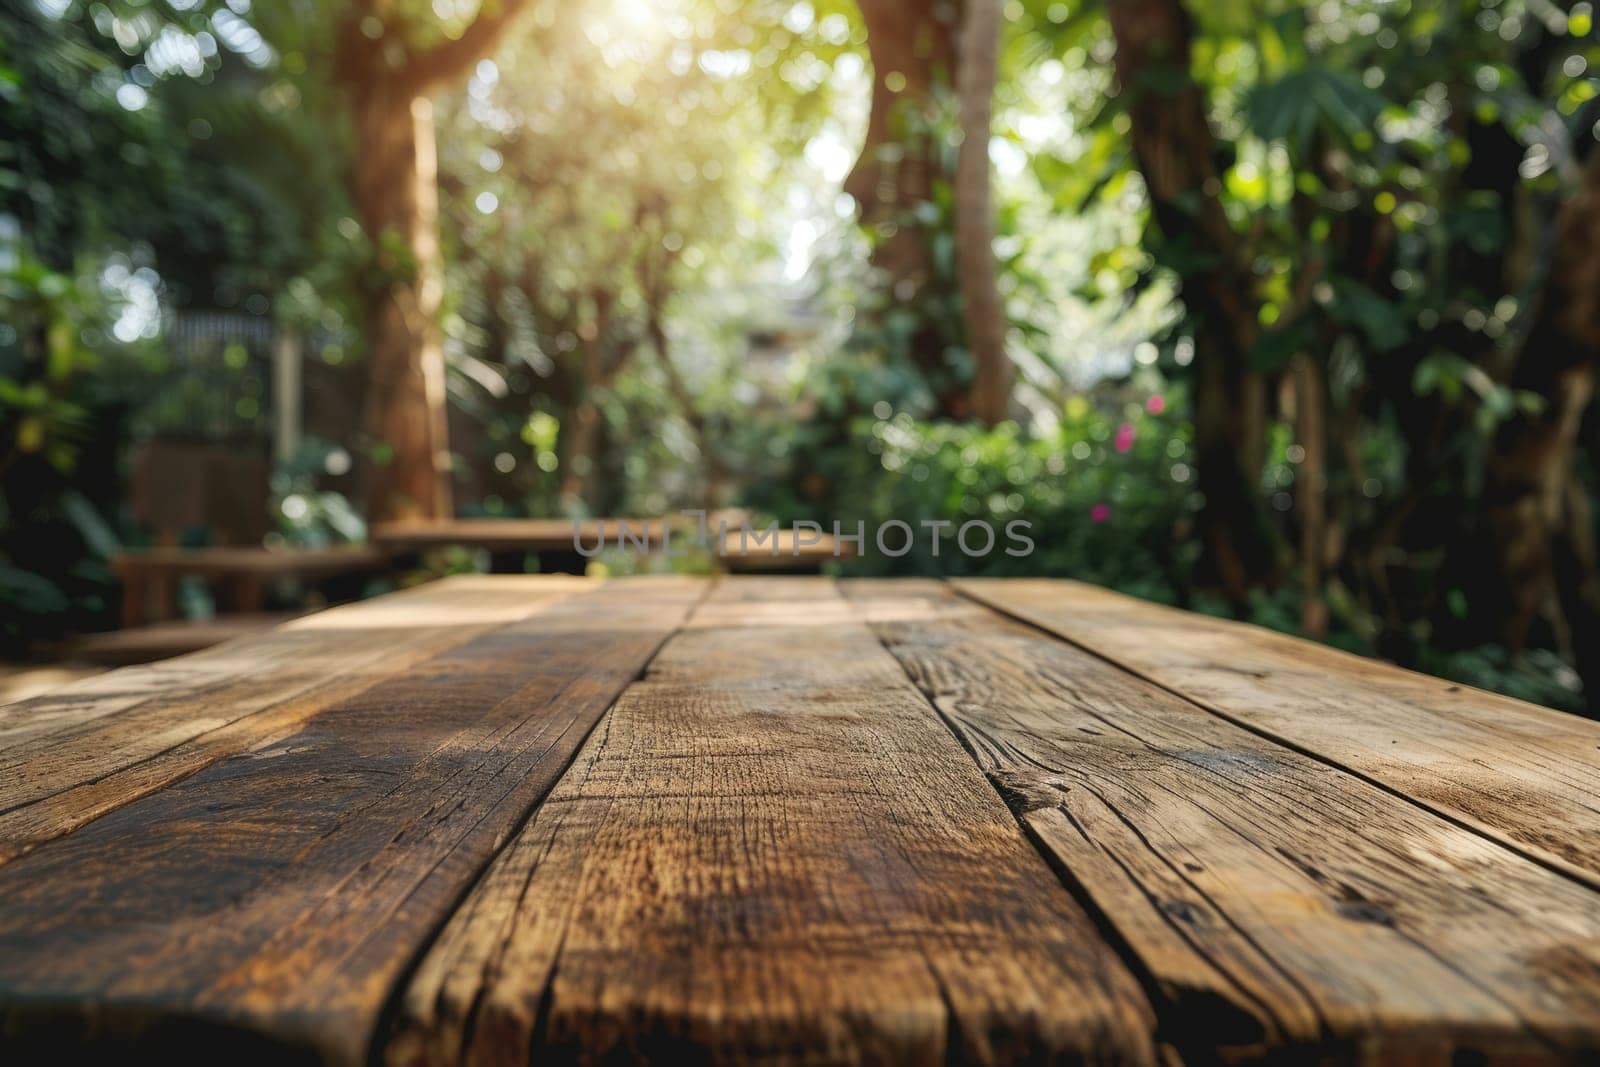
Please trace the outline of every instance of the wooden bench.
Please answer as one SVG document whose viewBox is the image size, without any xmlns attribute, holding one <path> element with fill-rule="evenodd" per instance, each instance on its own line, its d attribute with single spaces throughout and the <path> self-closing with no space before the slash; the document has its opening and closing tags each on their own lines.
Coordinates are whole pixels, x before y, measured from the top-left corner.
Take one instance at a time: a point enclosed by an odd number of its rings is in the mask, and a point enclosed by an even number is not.
<svg viewBox="0 0 1600 1067">
<path fill-rule="evenodd" d="M 774 534 L 757 528 L 750 531 L 735 529 L 725 534 L 716 553 L 722 569 L 733 574 L 817 574 L 828 564 L 844 562 L 854 558 L 855 552 L 848 543 L 841 543 L 830 534 L 806 532 L 804 536 L 792 529 L 778 529 Z"/>
<path fill-rule="evenodd" d="M 111 560 L 112 571 L 121 579 L 123 590 L 122 618 L 125 629 L 170 619 L 176 615 L 178 582 L 187 577 L 199 578 L 218 585 L 222 609 L 232 613 L 259 613 L 262 609 L 267 588 L 275 581 L 287 579 L 315 581 L 382 572 L 391 565 L 391 553 L 381 547 L 369 545 L 349 545 L 318 549 L 269 549 L 260 547 L 156 548 L 119 554 Z"/>
<path fill-rule="evenodd" d="M 465 577 L 296 620 L 284 628 L 161 664 L 116 671 L 0 711 L 0 1062 L 167 1056 L 190 1062 L 514 1064 L 557 1061 L 896 1063 L 1119 1061 L 1593 1062 L 1600 1053 L 1600 725 L 1290 639 L 1061 581 L 841 582 L 818 578 L 588 579 Z"/>
<path fill-rule="evenodd" d="M 412 555 L 443 548 L 458 547 L 487 551 L 491 557 L 491 569 L 496 573 L 522 573 L 524 556 L 531 554 L 539 557 L 540 569 L 547 573 L 583 574 L 588 562 L 586 554 L 600 545 L 615 547 L 626 537 L 657 550 L 665 545 L 671 525 L 666 519 L 458 519 L 450 520 L 377 524 L 370 533 L 374 542 L 397 554 Z"/>
</svg>

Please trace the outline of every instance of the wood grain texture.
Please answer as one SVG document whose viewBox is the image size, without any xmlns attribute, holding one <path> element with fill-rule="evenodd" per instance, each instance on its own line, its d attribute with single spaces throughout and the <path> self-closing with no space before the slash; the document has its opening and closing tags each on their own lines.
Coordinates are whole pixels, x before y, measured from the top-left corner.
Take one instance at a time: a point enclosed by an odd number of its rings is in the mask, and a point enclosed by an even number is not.
<svg viewBox="0 0 1600 1067">
<path fill-rule="evenodd" d="M 387 1057 L 389 1064 L 646 1060 L 653 1062 L 941 1063 L 1069 1060 L 1148 1061 L 1153 1021 L 1140 989 L 1041 859 L 955 739 L 826 579 L 727 579 L 610 713 L 560 783 L 459 909 L 420 965 L 404 997 Z"/>
<path fill-rule="evenodd" d="M 593 587 L 578 579 L 515 579 L 491 585 L 480 578 L 459 578 L 431 584 L 412 591 L 299 619 L 274 632 L 136 671 L 125 671 L 4 709 L 0 722 L 11 726 L 0 747 L 0 864 L 223 758 L 285 737 L 314 714 L 498 625 L 524 618 L 561 598 Z"/>
<path fill-rule="evenodd" d="M 1160 992 L 1164 1032 L 1190 1059 L 1287 1053 L 1386 1062 L 1473 1062 L 1489 1059 L 1575 1060 L 1600 1054 L 1600 893 L 1346 773 L 1249 732 L 1038 629 L 1015 622 L 930 583 L 847 583 L 845 591 L 868 615 L 875 631 L 938 707 L 1041 844 L 1128 944 Z"/>
<path fill-rule="evenodd" d="M 1185 613 L 1071 581 L 970 581 L 955 583 L 962 592 L 1054 632 L 1223 715 L 1362 775 L 1600 889 L 1600 723 L 1462 686 L 1247 625 Z"/>
<path fill-rule="evenodd" d="M 704 593 L 701 584 L 681 579 L 625 580 L 549 604 L 521 621 L 491 628 L 310 713 L 282 736 L 227 755 L 0 868 L 0 1034 L 13 1056 L 39 1055 L 63 1042 L 199 1058 L 301 1055 L 338 1063 L 361 1063 L 392 987 L 497 849 L 560 775 L 593 725 Z M 379 603 L 371 610 L 306 620 L 286 632 L 338 646 L 371 623 L 395 642 L 428 625 L 412 613 L 428 596 Z M 469 601 L 453 611 L 474 614 Z"/>
</svg>

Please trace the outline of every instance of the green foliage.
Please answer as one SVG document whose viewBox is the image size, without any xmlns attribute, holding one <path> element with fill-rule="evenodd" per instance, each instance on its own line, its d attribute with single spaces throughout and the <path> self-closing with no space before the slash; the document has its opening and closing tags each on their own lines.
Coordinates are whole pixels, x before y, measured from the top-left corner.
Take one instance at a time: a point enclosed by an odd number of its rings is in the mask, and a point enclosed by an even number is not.
<svg viewBox="0 0 1600 1067">
<path fill-rule="evenodd" d="M 894 559 L 869 547 L 851 573 L 900 574 L 1068 575 L 1170 601 L 1184 585 L 1193 554 L 1182 543 L 1194 505 L 1190 428 L 1167 407 L 1167 397 L 1157 395 L 1091 404 L 1078 397 L 1067 404 L 1054 428 L 1029 435 L 1012 422 L 990 430 L 964 424 L 919 422 L 905 412 L 857 422 L 847 443 L 832 454 L 823 473 L 835 481 L 835 512 L 846 527 L 863 519 L 871 530 L 892 519 L 921 530 L 924 522 L 948 522 L 936 552 L 931 537 L 919 535 L 912 553 Z M 978 559 L 964 555 L 953 540 L 961 522 L 986 521 L 1001 536 L 995 551 Z M 1016 521 L 1028 522 L 1035 549 L 1022 557 L 1006 555 L 1005 526 Z M 812 517 L 795 506 L 773 499 L 764 502 L 785 517 Z"/>
<path fill-rule="evenodd" d="M 297 452 L 275 470 L 270 483 L 278 534 L 285 544 L 303 548 L 321 548 L 336 544 L 365 541 L 367 534 L 366 523 L 344 495 L 321 488 L 322 476 L 332 470 L 345 469 L 350 462 L 349 454 L 340 446 L 313 439 L 302 442 Z"/>
<path fill-rule="evenodd" d="M 1511 655 L 1503 646 L 1486 645 L 1464 650 L 1427 650 L 1419 665 L 1420 669 L 1442 677 L 1538 704 L 1575 711 L 1583 711 L 1586 707 L 1579 679 L 1559 655 L 1547 649 L 1534 649 L 1519 657 Z"/>
<path fill-rule="evenodd" d="M 279 57 L 250 22 L 221 1 L 169 6 L 135 2 L 41 4 L 26 0 L 0 9 L 0 468 L 5 474 L 0 503 L 0 639 L 11 645 L 104 626 L 114 617 L 116 589 L 106 561 L 118 545 L 124 487 L 120 468 L 130 424 L 126 398 L 141 391 L 134 380 L 166 373 L 159 340 L 168 311 L 186 307 L 243 307 L 264 315 L 291 275 L 310 269 L 325 192 L 337 179 L 338 155 L 315 147 L 318 128 L 296 117 L 297 95 L 273 77 Z M 184 401 L 175 389 L 163 398 L 170 406 Z"/>
<path fill-rule="evenodd" d="M 0 461 L 8 469 L 26 456 L 38 456 L 60 473 L 69 474 L 77 461 L 79 444 L 88 430 L 88 409 L 79 399 L 87 372 L 93 369 L 97 356 L 83 343 L 88 323 L 105 323 L 105 308 L 90 279 L 53 272 L 14 244 L 3 253 L 11 262 L 0 276 L 0 343 L 6 357 L 5 377 L 0 377 L 0 408 L 6 415 L 6 451 Z"/>
<path fill-rule="evenodd" d="M 1363 84 L 1353 73 L 1315 65 L 1286 73 L 1279 79 L 1252 88 L 1246 96 L 1245 117 L 1250 129 L 1263 140 L 1286 142 L 1297 155 L 1311 151 L 1319 135 L 1332 137 L 1350 145 L 1370 144 L 1374 125 L 1388 103 L 1383 96 Z"/>
<path fill-rule="evenodd" d="M 1495 0 L 1185 3 L 1196 33 L 1191 70 L 1159 69 L 1141 89 L 1193 86 L 1206 100 L 1218 183 L 1179 194 L 1179 216 L 1217 198 L 1223 234 L 1153 226 L 1104 4 L 1029 0 L 1008 2 L 993 142 L 998 260 L 1017 378 L 1012 423 L 990 431 L 952 421 L 973 363 L 964 346 L 949 177 L 959 144 L 949 98 L 896 109 L 878 161 L 926 163 L 929 194 L 862 228 L 837 193 L 867 124 L 867 30 L 851 0 L 605 0 L 579 5 L 540 0 L 502 49 L 435 94 L 446 283 L 444 332 L 462 514 L 657 513 L 736 497 L 789 519 L 1032 522 L 1035 553 L 971 560 L 953 549 L 860 561 L 863 573 L 1059 573 L 1211 608 L 1196 584 L 1196 465 L 1190 396 L 1208 355 L 1182 287 L 1214 270 L 1238 270 L 1237 298 L 1259 328 L 1247 357 L 1267 396 L 1258 500 L 1279 537 L 1300 544 L 1308 485 L 1324 486 L 1331 557 L 1319 581 L 1340 643 L 1552 703 L 1571 693 L 1556 632 L 1519 658 L 1497 648 L 1474 579 L 1455 560 L 1475 539 L 1490 442 L 1549 401 L 1510 382 L 1548 260 L 1551 217 L 1593 142 L 1599 59 L 1590 6 Z M 117 540 L 117 454 L 127 435 L 110 384 L 157 369 L 173 311 L 244 308 L 318 338 L 314 348 L 360 371 L 363 296 L 416 262 L 409 234 L 364 232 L 347 192 L 349 41 L 368 41 L 379 72 L 458 39 L 479 12 L 472 3 L 18 1 L 0 16 L 0 457 L 0 596 L 8 639 L 104 620 L 114 592 L 102 562 Z M 329 484 L 359 444 L 312 442 L 273 478 L 279 537 L 306 546 L 360 538 L 361 518 Z M 866 263 L 908 232 L 925 239 L 926 269 L 911 296 Z M 1325 391 L 1320 465 L 1309 467 L 1296 377 L 1308 366 Z M 1293 630 L 1302 616 L 1295 574 L 1243 609 L 1258 622 Z M 191 407 L 193 393 L 174 385 L 164 403 Z"/>
<path fill-rule="evenodd" d="M 1158 364 L 1174 383 L 1186 382 L 1207 357 L 1193 346 L 1209 326 L 1182 303 L 1183 284 L 1243 263 L 1236 296 L 1260 321 L 1248 367 L 1265 377 L 1268 450 L 1260 499 L 1283 539 L 1298 544 L 1304 519 L 1295 367 L 1309 364 L 1326 389 L 1319 470 L 1335 554 L 1319 584 L 1335 618 L 1335 638 L 1368 652 L 1381 649 L 1408 662 L 1528 695 L 1529 677 L 1552 678 L 1559 632 L 1537 634 L 1546 647 L 1516 659 L 1493 647 L 1503 621 L 1482 610 L 1454 612 L 1451 597 L 1470 585 L 1476 604 L 1489 602 L 1483 565 L 1462 564 L 1480 551 L 1487 457 L 1498 434 L 1546 409 L 1546 398 L 1510 386 L 1542 284 L 1554 212 L 1594 144 L 1597 46 L 1588 4 L 1565 9 L 1517 0 L 1244 6 L 1189 0 L 1195 31 L 1190 79 L 1209 109 L 1219 187 L 1184 191 L 1177 206 L 1193 213 L 1204 196 L 1216 196 L 1230 227 L 1225 241 L 1192 228 L 1165 234 L 1152 224 L 1127 233 L 1107 229 L 1091 254 L 1106 263 L 1137 250 L 1137 280 L 1108 273 L 1102 291 L 1125 293 L 1162 278 L 1180 291 Z M 1033 170 L 1055 190 L 1057 207 L 1068 211 L 1115 197 L 1135 211 L 1147 210 L 1136 162 L 1128 152 L 1129 118 L 1116 87 L 1108 85 L 1071 106 L 1079 137 L 1070 150 L 1035 154 Z M 1260 594 L 1257 609 L 1273 625 L 1296 625 L 1298 597 L 1281 591 Z M 1084 52 L 1095 58 L 1104 22 L 1091 15 L 1074 43 L 1058 54 L 1066 65 Z M 1568 687 L 1554 683 L 1533 698 L 1555 701 Z"/>
<path fill-rule="evenodd" d="M 116 509 L 115 449 L 122 419 L 94 373 L 101 357 L 85 340 L 107 337 L 111 309 L 92 275 L 51 272 L 14 242 L 0 245 L 0 649 L 11 650 L 73 630 L 97 628 L 113 604 L 115 587 L 107 563 L 119 543 L 108 518 Z"/>
<path fill-rule="evenodd" d="M 150 247 L 179 295 L 209 303 L 219 292 L 240 301 L 250 292 L 271 292 L 303 256 L 308 234 L 306 209 L 327 186 L 329 157 L 303 145 L 303 126 L 291 120 L 293 100 L 267 80 L 275 56 L 249 24 L 221 3 L 186 4 L 186 10 L 146 4 L 68 4 L 59 16 L 28 0 L 0 11 L 0 212 L 15 218 L 38 255 L 57 270 L 72 266 L 75 254 L 112 244 Z M 218 44 L 217 25 L 229 25 L 235 48 Z"/>
<path fill-rule="evenodd" d="M 481 64 L 439 127 L 453 306 L 446 320 L 454 399 L 476 426 L 459 440 L 462 473 L 479 487 L 468 507 L 490 514 L 556 514 L 571 510 L 656 512 L 705 502 L 707 471 L 740 451 L 731 437 L 752 386 L 739 373 L 740 348 L 788 299 L 781 280 L 780 245 L 799 218 L 789 205 L 815 182 L 798 160 L 810 129 L 827 117 L 829 61 L 849 49 L 854 31 L 836 3 L 812 6 L 801 16 L 787 3 L 748 4 L 735 18 L 694 0 L 648 8 L 620 1 L 564 18 L 535 19 L 545 30 L 514 42 L 492 63 Z M 600 455 L 574 455 L 582 411 L 598 413 Z M 581 500 L 564 495 L 577 481 Z"/>
</svg>

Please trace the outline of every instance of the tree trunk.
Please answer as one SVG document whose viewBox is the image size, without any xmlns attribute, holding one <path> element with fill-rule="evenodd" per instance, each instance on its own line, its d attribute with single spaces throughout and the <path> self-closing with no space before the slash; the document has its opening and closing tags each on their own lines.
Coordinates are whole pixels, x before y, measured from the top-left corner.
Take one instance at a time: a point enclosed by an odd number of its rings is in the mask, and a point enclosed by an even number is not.
<svg viewBox="0 0 1600 1067">
<path fill-rule="evenodd" d="M 438 178 L 432 107 L 428 93 L 492 50 L 517 15 L 526 8 L 526 0 L 486 0 L 464 32 L 427 50 L 415 50 L 402 36 L 407 21 L 389 0 L 353 0 L 337 30 L 334 67 L 350 99 L 355 139 L 351 188 L 367 236 L 376 249 L 376 260 L 364 293 L 364 322 L 371 371 L 364 424 L 372 454 L 367 490 L 368 521 L 449 518 L 452 513 L 444 362 L 438 315 L 443 293 L 443 263 L 438 230 Z"/>
<path fill-rule="evenodd" d="M 875 232 L 871 265 L 880 273 L 888 306 L 910 308 L 918 324 L 906 354 L 922 373 L 934 394 L 939 415 L 956 418 L 969 414 L 968 383 L 947 362 L 946 351 L 960 341 L 939 323 L 939 304 L 954 302 L 954 279 L 940 272 L 933 248 L 939 224 L 920 215 L 919 206 L 933 202 L 935 182 L 950 180 L 938 127 L 943 95 L 953 90 L 956 61 L 954 5 L 946 0 L 857 0 L 867 28 L 874 82 L 867 134 L 858 159 L 843 188 L 860 206 L 860 225 Z"/>
<path fill-rule="evenodd" d="M 1572 662 L 1582 682 L 1587 706 L 1591 714 L 1600 714 L 1600 571 L 1597 567 L 1596 532 L 1587 487 L 1577 476 L 1568 474 L 1565 517 L 1557 538 L 1555 574 Z"/>
<path fill-rule="evenodd" d="M 443 284 L 443 267 L 437 231 L 438 196 L 431 102 L 386 78 L 362 87 L 355 100 L 356 141 L 354 192 L 365 230 L 377 247 L 376 277 L 369 281 L 364 315 L 370 372 L 365 421 L 373 455 L 368 484 L 368 521 L 448 518 L 452 513 L 445 403 L 445 375 L 438 316 Z"/>
<path fill-rule="evenodd" d="M 565 515 L 582 516 L 588 514 L 587 487 L 596 465 L 600 423 L 600 412 L 592 399 L 585 397 L 576 404 L 569 415 L 570 426 L 563 426 L 563 434 L 570 433 L 569 444 L 563 451 L 563 475 L 559 492 L 560 507 Z"/>
<path fill-rule="evenodd" d="M 968 0 L 960 50 L 958 85 L 962 138 L 954 184 L 958 268 L 968 349 L 974 361 L 971 404 L 973 414 L 991 427 L 1007 419 L 1012 371 L 1005 349 L 1006 317 L 997 277 L 997 266 L 993 248 L 994 222 L 991 198 L 991 163 L 989 153 L 1001 23 L 1001 0 Z"/>
<path fill-rule="evenodd" d="M 632 357 L 638 344 L 633 338 L 618 338 L 612 330 L 615 295 L 605 291 L 592 293 L 593 317 L 581 323 L 576 331 L 582 347 L 578 389 L 562 430 L 560 504 L 564 513 L 572 515 L 588 514 L 592 504 L 592 479 L 599 466 L 604 428 L 598 402 L 598 392 L 610 388 Z"/>
<path fill-rule="evenodd" d="M 726 474 L 706 420 L 672 358 L 670 343 L 662 313 L 662 300 L 659 294 L 651 294 L 646 314 L 647 333 L 670 392 L 695 438 L 704 466 L 704 482 L 701 494 L 701 504 L 708 512 L 718 508 Z"/>
<path fill-rule="evenodd" d="M 932 128 L 939 112 L 938 91 L 951 87 L 955 64 L 954 26 L 939 14 L 940 0 L 858 0 L 868 32 L 868 46 L 874 78 L 868 127 L 863 147 L 843 189 L 859 203 L 863 226 L 891 229 L 874 249 L 874 264 L 887 272 L 895 283 L 910 283 L 897 289 L 900 299 L 907 299 L 933 275 L 930 246 L 922 227 L 905 217 L 918 204 L 931 199 L 933 182 L 942 167 Z"/>
<path fill-rule="evenodd" d="M 1577 658 L 1591 704 L 1600 704 L 1600 664 L 1592 647 L 1600 611 L 1600 576 L 1595 575 L 1592 518 L 1573 468 L 1579 435 L 1600 375 L 1600 151 L 1590 150 L 1581 186 L 1559 212 L 1549 276 L 1510 383 L 1513 389 L 1534 393 L 1543 399 L 1542 411 L 1516 415 L 1497 435 L 1486 470 L 1485 518 L 1498 567 L 1487 617 L 1502 619 L 1502 637 L 1515 652 L 1525 647 L 1533 622 L 1543 615 Z"/>
<path fill-rule="evenodd" d="M 1219 201 L 1221 185 L 1215 162 L 1216 143 L 1209 126 L 1203 93 L 1190 74 L 1192 25 L 1179 0 L 1108 0 L 1108 12 L 1116 46 L 1116 71 L 1122 92 L 1128 95 L 1134 153 L 1146 184 L 1154 221 L 1180 276 L 1180 292 L 1194 330 L 1194 401 L 1198 485 L 1205 499 L 1198 522 L 1203 551 L 1201 582 L 1216 583 L 1236 607 L 1242 607 L 1253 587 L 1275 578 L 1280 567 L 1281 542 L 1264 514 L 1258 493 L 1266 399 L 1265 383 L 1248 363 L 1258 332 L 1251 270 Z"/>
<path fill-rule="evenodd" d="M 1309 355 L 1300 354 L 1293 361 L 1296 439 L 1304 452 L 1295 481 L 1301 537 L 1302 597 L 1301 625 L 1307 636 L 1323 639 L 1327 636 L 1329 616 L 1323 589 L 1323 569 L 1327 543 L 1325 389 L 1321 365 Z"/>
</svg>

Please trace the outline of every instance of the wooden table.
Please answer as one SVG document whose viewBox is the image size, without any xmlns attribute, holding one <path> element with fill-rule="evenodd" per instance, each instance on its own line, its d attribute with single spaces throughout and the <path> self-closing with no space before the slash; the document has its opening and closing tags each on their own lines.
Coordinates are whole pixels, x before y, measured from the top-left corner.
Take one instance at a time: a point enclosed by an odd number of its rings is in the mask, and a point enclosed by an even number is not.
<svg viewBox="0 0 1600 1067">
<path fill-rule="evenodd" d="M 1236 1060 L 1267 1056 L 1437 1063 L 1592 1061 L 1600 1054 L 1600 725 L 1262 632 L 1059 581 L 863 582 L 776 578 L 588 580 L 475 576 L 338 609 L 190 657 L 112 673 L 0 710 L 0 1063 L 135 1053 L 199 1062 L 476 1063 L 583 1061 L 881 1063 Z"/>
<path fill-rule="evenodd" d="M 460 547 L 490 552 L 495 573 L 521 573 L 523 556 L 538 555 L 544 572 L 582 574 L 587 564 L 585 553 L 593 555 L 600 546 L 639 545 L 642 551 L 662 551 L 671 528 L 667 519 L 454 519 L 447 520 L 377 524 L 370 532 L 373 542 L 399 554 L 415 554 L 439 548 Z"/>
</svg>

